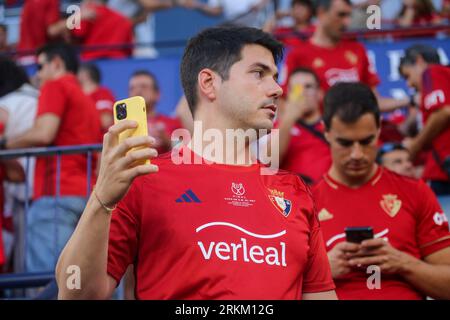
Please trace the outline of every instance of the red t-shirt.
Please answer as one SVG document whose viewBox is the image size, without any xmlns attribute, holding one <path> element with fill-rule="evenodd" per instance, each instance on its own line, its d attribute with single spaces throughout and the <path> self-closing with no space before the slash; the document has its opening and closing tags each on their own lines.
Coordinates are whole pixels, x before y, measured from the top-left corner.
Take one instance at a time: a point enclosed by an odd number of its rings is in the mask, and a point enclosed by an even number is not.
<svg viewBox="0 0 450 320">
<path fill-rule="evenodd" d="M 42 87 L 38 103 L 37 117 L 49 113 L 54 114 L 60 118 L 59 128 L 52 146 L 63 146 L 100 143 L 100 120 L 93 101 L 83 93 L 76 77 L 70 73 L 58 79 L 46 82 Z M 87 155 L 62 155 L 61 160 L 60 187 L 60 195 L 73 196 L 86 196 L 87 186 Z M 38 157 L 36 163 L 34 188 L 34 197 L 38 198 L 45 195 L 52 196 L 56 195 L 56 156 L 50 157 Z M 93 154 L 92 175 L 92 183 L 95 179 L 94 172 L 96 160 Z"/>
<path fill-rule="evenodd" d="M 437 251 L 450 246 L 450 235 L 448 222 L 432 191 L 424 182 L 404 177 L 379 167 L 373 178 L 364 185 L 356 189 L 350 188 L 335 181 L 328 175 L 312 190 L 317 209 L 327 250 L 331 250 L 338 242 L 345 241 L 344 227 L 357 226 L 373 226 L 375 237 L 386 238 L 393 247 L 417 258 L 421 259 Z M 340 279 L 335 279 L 338 297 L 342 299 L 423 299 L 424 295 L 407 282 L 401 276 L 382 274 L 381 289 L 368 290 L 367 283 L 369 275 L 365 269 L 360 271 L 356 270 Z"/>
<path fill-rule="evenodd" d="M 291 73 L 297 68 L 302 67 L 310 68 L 316 73 L 319 78 L 321 88 L 326 91 L 334 84 L 338 82 L 349 82 L 360 81 L 372 87 L 376 86 L 379 82 L 378 78 L 369 62 L 365 49 L 362 44 L 354 41 L 341 41 L 333 48 L 326 48 L 315 45 L 309 40 L 304 42 L 299 46 L 288 53 L 285 64 L 282 71 L 282 77 L 281 81 L 283 86 L 284 92 L 287 92 L 287 82 Z"/>
<path fill-rule="evenodd" d="M 261 166 L 257 164 L 248 167 L 213 164 L 174 164 L 170 153 L 166 153 L 153 162 L 159 166 L 159 172 L 135 179 L 127 194 L 112 214 L 108 256 L 108 273 L 119 282 L 129 264 L 135 264 L 136 288 L 136 297 L 140 299 L 301 299 L 304 292 L 319 292 L 333 290 L 334 286 L 314 206 L 308 189 L 299 177 L 283 171 L 273 175 L 260 175 Z"/>
<path fill-rule="evenodd" d="M 99 115 L 100 116 L 103 114 L 108 114 L 112 116 L 113 114 L 113 107 L 115 100 L 115 98 L 113 94 L 109 89 L 105 87 L 99 86 L 96 90 L 89 94 L 89 98 L 90 96 L 94 102 Z M 107 129 L 106 128 L 102 128 L 102 134 L 106 133 Z"/>
<path fill-rule="evenodd" d="M 182 125 L 179 119 L 170 117 L 162 114 L 155 114 L 157 115 L 148 119 L 148 127 L 149 135 L 156 138 L 156 149 L 160 155 L 161 154 L 170 151 L 170 148 L 167 148 L 161 145 L 161 142 L 157 138 L 156 131 L 162 129 L 169 138 L 171 137 L 173 131 L 179 128 L 182 128 Z"/>
<path fill-rule="evenodd" d="M 20 22 L 20 37 L 18 45 L 18 50 L 33 50 L 47 43 L 49 40 L 47 33 L 47 28 L 52 24 L 56 22 L 60 19 L 59 2 L 58 0 L 26 0 L 23 6 Z"/>
<path fill-rule="evenodd" d="M 450 107 L 450 68 L 438 65 L 430 65 L 423 75 L 423 87 L 421 95 L 422 99 L 421 104 L 421 110 L 425 124 L 429 117 L 434 111 L 444 107 Z M 437 152 L 441 161 L 450 155 L 450 126 L 447 126 L 438 136 L 433 139 L 432 144 L 433 149 Z M 424 169 L 423 178 L 427 180 L 436 180 L 447 181 L 450 179 L 447 175 L 441 168 L 434 158 L 430 151 Z"/>
<path fill-rule="evenodd" d="M 314 183 L 321 179 L 321 178 L 331 166 L 331 156 L 329 147 L 327 143 L 317 135 L 314 134 L 303 125 L 297 124 L 291 128 L 291 138 L 286 155 L 285 155 L 280 167 L 285 170 L 294 172 L 310 179 Z M 322 123 L 320 122 L 310 127 L 318 133 L 323 133 L 324 129 Z"/>
<path fill-rule="evenodd" d="M 89 94 L 90 97 L 94 100 L 96 108 L 99 112 L 100 113 L 112 113 L 113 111 L 113 107 L 115 100 L 115 98 L 112 92 L 108 88 L 101 86 L 99 86 L 96 90 Z"/>
<path fill-rule="evenodd" d="M 302 32 L 297 31 L 294 27 L 279 27 L 275 29 L 273 33 L 276 38 L 281 42 L 282 42 L 285 47 L 290 48 L 298 46 L 302 44 L 304 40 L 309 38 L 315 30 L 315 25 L 311 25 Z"/>
<path fill-rule="evenodd" d="M 95 9 L 96 15 L 95 19 L 91 20 L 82 20 L 79 29 L 73 29 L 72 34 L 81 40 L 82 45 L 87 46 L 97 46 L 108 45 L 112 46 L 129 45 L 133 43 L 133 31 L 132 24 L 129 19 L 117 12 L 109 8 L 105 5 L 95 5 L 90 5 Z M 102 49 L 87 49 L 82 52 L 81 56 L 84 60 L 103 58 L 122 58 L 131 55 L 131 48 L 115 48 L 111 47 Z"/>
</svg>

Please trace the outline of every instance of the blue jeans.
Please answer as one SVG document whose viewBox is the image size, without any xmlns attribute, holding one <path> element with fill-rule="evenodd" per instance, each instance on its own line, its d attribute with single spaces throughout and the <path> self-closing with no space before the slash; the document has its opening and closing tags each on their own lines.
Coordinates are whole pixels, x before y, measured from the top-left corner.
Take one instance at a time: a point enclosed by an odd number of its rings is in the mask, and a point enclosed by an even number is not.
<svg viewBox="0 0 450 320">
<path fill-rule="evenodd" d="M 26 270 L 29 272 L 41 272 L 54 271 L 55 266 L 60 253 L 73 232 L 86 205 L 86 197 L 64 196 L 59 198 L 51 197 L 41 197 L 33 202 L 27 214 L 26 247 Z"/>
</svg>

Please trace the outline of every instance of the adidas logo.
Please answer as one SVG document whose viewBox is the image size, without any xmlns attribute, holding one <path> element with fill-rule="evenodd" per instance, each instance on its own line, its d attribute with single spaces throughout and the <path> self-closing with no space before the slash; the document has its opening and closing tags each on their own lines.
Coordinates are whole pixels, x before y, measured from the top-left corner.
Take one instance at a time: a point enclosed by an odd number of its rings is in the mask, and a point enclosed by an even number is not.
<svg viewBox="0 0 450 320">
<path fill-rule="evenodd" d="M 175 200 L 175 202 L 180 203 L 189 203 L 193 202 L 197 203 L 201 203 L 201 201 L 194 193 L 191 189 L 187 190 L 179 197 L 179 198 Z"/>
<path fill-rule="evenodd" d="M 318 217 L 319 221 L 324 221 L 329 220 L 333 218 L 333 215 L 328 211 L 324 208 L 319 212 Z"/>
</svg>

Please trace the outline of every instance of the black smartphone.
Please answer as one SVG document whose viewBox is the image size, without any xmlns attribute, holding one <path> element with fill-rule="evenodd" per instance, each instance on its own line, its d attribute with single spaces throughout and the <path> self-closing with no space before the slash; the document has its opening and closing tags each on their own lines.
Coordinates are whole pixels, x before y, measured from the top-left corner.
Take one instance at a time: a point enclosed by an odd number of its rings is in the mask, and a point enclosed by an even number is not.
<svg viewBox="0 0 450 320">
<path fill-rule="evenodd" d="M 374 236 L 372 227 L 347 227 L 345 228 L 346 240 L 347 242 L 356 243 L 360 243 L 365 240 L 372 239 L 373 239 Z"/>
</svg>

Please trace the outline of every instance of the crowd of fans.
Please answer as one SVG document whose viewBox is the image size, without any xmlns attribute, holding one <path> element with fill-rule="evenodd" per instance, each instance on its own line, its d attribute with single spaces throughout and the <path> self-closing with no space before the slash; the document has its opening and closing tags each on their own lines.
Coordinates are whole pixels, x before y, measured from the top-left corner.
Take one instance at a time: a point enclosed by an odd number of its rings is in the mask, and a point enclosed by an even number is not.
<svg viewBox="0 0 450 320">
<path fill-rule="evenodd" d="M 440 1 L 438 8 L 432 0 L 411 0 L 395 1 L 373 0 L 351 1 L 294 0 L 290 1 L 246 0 L 233 1 L 163 0 L 81 0 L 81 28 L 68 29 L 66 17 L 61 10 L 61 0 L 23 1 L 8 0 L 6 6 L 22 5 L 19 42 L 15 44 L 7 43 L 8 26 L 0 24 L 0 79 L 0 150 L 45 146 L 57 146 L 102 143 L 102 136 L 113 123 L 114 92 L 102 85 L 102 75 L 94 60 L 102 58 L 118 59 L 141 54 L 143 48 L 133 48 L 134 43 L 153 41 L 150 20 L 154 12 L 179 6 L 214 16 L 222 16 L 229 22 L 256 26 L 275 35 L 289 50 L 283 68 L 285 77 L 280 79 L 284 92 L 275 124 L 280 130 L 280 168 L 297 173 L 310 185 L 315 185 L 327 172 L 332 162 L 330 146 L 322 119 L 324 94 L 338 82 L 361 82 L 370 87 L 382 111 L 387 113 L 402 108 L 407 115 L 395 124 L 382 117 L 377 162 L 397 174 L 427 181 L 446 212 L 450 214 L 450 68 L 441 65 L 437 51 L 429 46 L 415 45 L 406 50 L 398 70 L 416 94 L 406 99 L 383 98 L 375 88 L 381 81 L 371 66 L 364 45 L 344 38 L 347 30 L 365 28 L 367 6 L 379 5 L 383 11 L 383 23 L 403 28 L 442 25 L 450 20 L 450 1 Z M 0 230 L 3 224 L 6 236 L 13 233 L 13 212 L 23 209 L 25 200 L 33 200 L 27 219 L 27 271 L 48 271 L 54 268 L 57 257 L 73 231 L 86 203 L 87 172 L 85 155 L 62 156 L 60 187 L 55 189 L 56 161 L 54 157 L 39 158 L 31 163 L 28 179 L 29 199 L 24 197 L 25 159 L 0 160 L 0 180 L 5 183 L 0 198 L 0 207 L 5 208 L 0 216 Z M 156 112 L 160 91 L 156 76 L 147 70 L 135 70 L 129 81 L 129 96 L 143 96 L 146 103 L 150 135 L 155 137 L 159 154 L 172 148 L 170 134 L 179 127 L 192 128 L 192 116 L 183 97 L 176 109 L 176 119 Z M 0 241 L 0 266 L 10 271 L 14 268 L 11 262 L 11 243 Z M 35 63 L 39 69 L 30 80 L 19 64 Z M 86 46 L 80 55 L 81 65 L 73 45 Z M 53 220 L 54 207 L 62 211 L 61 219 Z M 53 228 L 59 228 L 57 242 L 53 238 Z M 90 178 L 95 183 L 95 169 Z"/>
</svg>

